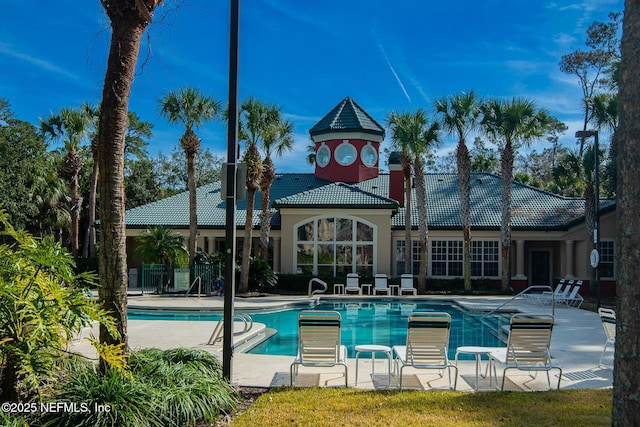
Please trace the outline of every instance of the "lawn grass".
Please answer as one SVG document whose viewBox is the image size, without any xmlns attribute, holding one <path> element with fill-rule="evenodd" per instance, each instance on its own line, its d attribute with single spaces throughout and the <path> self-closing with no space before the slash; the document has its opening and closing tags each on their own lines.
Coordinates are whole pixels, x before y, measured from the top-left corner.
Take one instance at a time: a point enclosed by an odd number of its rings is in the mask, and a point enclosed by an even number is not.
<svg viewBox="0 0 640 427">
<path fill-rule="evenodd" d="M 275 388 L 260 396 L 253 405 L 235 419 L 231 425 L 237 427 L 247 426 L 260 427 L 289 425 L 302 426 L 383 426 L 387 427 L 428 426 L 603 426 L 611 424 L 612 389 L 584 389 L 538 392 L 472 392 L 424 391 L 378 391 L 351 389 L 321 388 Z"/>
</svg>

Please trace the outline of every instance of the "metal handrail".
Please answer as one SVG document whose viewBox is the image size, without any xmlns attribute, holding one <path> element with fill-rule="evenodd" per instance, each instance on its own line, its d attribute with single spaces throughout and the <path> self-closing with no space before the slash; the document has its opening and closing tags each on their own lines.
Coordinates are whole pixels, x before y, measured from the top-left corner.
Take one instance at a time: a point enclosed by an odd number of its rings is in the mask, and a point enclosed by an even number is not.
<svg viewBox="0 0 640 427">
<path fill-rule="evenodd" d="M 253 324 L 253 320 L 250 315 L 246 314 L 236 314 L 233 316 L 233 320 L 239 320 L 243 322 L 245 327 L 240 331 L 234 331 L 233 334 L 234 336 L 242 334 L 247 332 L 252 329 Z M 224 317 L 217 322 L 215 327 L 207 343 L 209 345 L 213 345 L 222 338 L 224 327 Z"/>
<path fill-rule="evenodd" d="M 201 276 L 197 276 L 194 280 L 189 288 L 185 294 L 185 297 L 188 297 L 189 293 L 192 289 L 196 282 L 198 282 L 198 297 L 200 297 L 201 291 Z"/>
<path fill-rule="evenodd" d="M 552 314 L 555 318 L 555 293 L 553 292 L 553 288 L 547 285 L 534 285 L 536 286 L 531 286 L 525 289 L 507 301 L 492 310 L 481 317 L 483 319 L 506 305 L 527 292 L 533 290 L 551 290 Z"/>
<path fill-rule="evenodd" d="M 318 293 L 323 293 L 327 291 L 328 287 L 327 283 L 317 278 L 312 278 L 309 282 L 308 293 L 308 297 L 310 297 L 315 294 Z M 323 289 L 317 289 L 313 291 L 312 292 L 312 287 L 314 282 L 315 282 L 323 286 Z"/>
</svg>

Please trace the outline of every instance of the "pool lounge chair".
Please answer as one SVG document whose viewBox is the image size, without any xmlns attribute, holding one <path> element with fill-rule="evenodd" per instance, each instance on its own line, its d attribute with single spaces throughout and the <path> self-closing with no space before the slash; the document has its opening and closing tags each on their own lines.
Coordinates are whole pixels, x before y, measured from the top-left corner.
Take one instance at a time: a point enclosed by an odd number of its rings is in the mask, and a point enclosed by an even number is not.
<svg viewBox="0 0 640 427">
<path fill-rule="evenodd" d="M 345 294 L 354 293 L 361 295 L 362 291 L 359 285 L 359 278 L 358 274 L 354 273 L 349 273 L 347 274 L 346 285 L 344 291 Z"/>
<path fill-rule="evenodd" d="M 402 274 L 401 277 L 400 295 L 404 295 L 404 293 L 412 293 L 413 295 L 417 295 L 417 290 L 414 286 L 413 283 L 414 279 L 412 274 Z"/>
<path fill-rule="evenodd" d="M 374 278 L 374 286 L 373 291 L 374 295 L 376 295 L 380 292 L 385 294 L 390 295 L 390 289 L 388 285 L 388 279 L 386 274 L 376 274 Z"/>
<path fill-rule="evenodd" d="M 503 366 L 503 375 L 500 390 L 504 388 L 507 371 L 511 369 L 531 372 L 546 371 L 549 389 L 551 385 L 549 371 L 555 369 L 559 371 L 557 387 L 559 390 L 562 372 L 561 368 L 552 364 L 549 350 L 554 320 L 551 315 L 514 315 L 511 320 L 507 347 L 494 349 L 489 353 L 490 363 L 497 386 L 497 363 Z"/>
<path fill-rule="evenodd" d="M 447 369 L 449 377 L 449 387 L 455 390 L 457 379 L 457 366 L 448 360 L 448 349 L 450 332 L 451 318 L 449 314 L 444 312 L 414 312 L 408 319 L 407 338 L 406 345 L 397 345 L 392 348 L 396 364 L 396 370 L 398 374 L 398 388 L 402 389 L 403 368 L 408 367 L 419 369 L 433 369 L 442 370 Z M 452 385 L 451 368 L 455 369 Z"/>
<path fill-rule="evenodd" d="M 555 298 L 556 303 L 564 304 L 569 307 L 580 308 L 583 302 L 584 302 L 584 298 L 579 294 L 579 291 L 583 282 L 579 280 L 576 285 L 572 288 L 570 293 L 565 296 L 560 296 Z"/>
<path fill-rule="evenodd" d="M 608 346 L 611 345 L 613 349 L 615 349 L 616 327 L 616 314 L 614 310 L 605 308 L 599 308 L 598 310 L 606 336 L 606 341 L 602 352 L 600 358 L 598 367 L 608 367 L 603 364 L 603 359 L 607 350 Z"/>
<path fill-rule="evenodd" d="M 340 334 L 341 330 L 341 315 L 335 311 L 304 310 L 299 313 L 298 320 L 298 353 L 290 368 L 290 381 L 292 387 L 300 365 L 307 367 L 327 367 L 344 366 L 345 387 L 348 387 L 347 348 L 341 344 Z"/>
<path fill-rule="evenodd" d="M 524 296 L 532 302 L 547 305 L 551 304 L 552 299 L 555 299 L 569 295 L 570 290 L 574 283 L 574 280 L 569 280 L 565 287 L 565 279 L 561 279 L 553 292 L 548 291 L 540 293 L 525 293 Z"/>
</svg>

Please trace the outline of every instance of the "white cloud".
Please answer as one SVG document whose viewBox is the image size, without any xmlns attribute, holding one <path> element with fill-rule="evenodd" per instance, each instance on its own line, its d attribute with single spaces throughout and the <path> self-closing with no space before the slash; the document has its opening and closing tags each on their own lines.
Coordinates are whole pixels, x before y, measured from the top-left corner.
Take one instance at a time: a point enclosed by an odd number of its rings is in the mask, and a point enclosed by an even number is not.
<svg viewBox="0 0 640 427">
<path fill-rule="evenodd" d="M 16 51 L 13 47 L 5 43 L 0 43 L 0 53 L 30 64 L 36 67 L 73 79 L 77 79 L 78 76 L 46 60 L 29 55 L 28 54 Z"/>
</svg>

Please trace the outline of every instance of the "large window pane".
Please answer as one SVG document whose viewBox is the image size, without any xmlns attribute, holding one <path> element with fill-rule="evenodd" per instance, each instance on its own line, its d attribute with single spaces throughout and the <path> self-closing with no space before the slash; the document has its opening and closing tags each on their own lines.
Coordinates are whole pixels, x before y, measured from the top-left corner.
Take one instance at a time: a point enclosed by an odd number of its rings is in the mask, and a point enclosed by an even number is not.
<svg viewBox="0 0 640 427">
<path fill-rule="evenodd" d="M 373 228 L 363 223 L 358 222 L 357 225 L 357 240 L 360 241 L 373 242 L 374 235 L 373 230 Z"/>
<path fill-rule="evenodd" d="M 335 218 L 326 218 L 318 220 L 318 241 L 334 241 L 335 222 Z"/>
<path fill-rule="evenodd" d="M 332 218 L 321 218 L 305 223 L 297 227 L 297 252 L 296 259 L 297 271 L 308 271 L 310 265 L 315 273 L 332 275 L 336 274 L 343 275 L 356 271 L 366 271 L 372 274 L 374 265 L 374 255 L 375 249 L 373 245 L 374 228 L 352 219 L 330 217 Z"/>
<path fill-rule="evenodd" d="M 298 265 L 305 264 L 309 264 L 313 265 L 313 261 L 314 250 L 313 252 L 314 244 L 299 244 L 297 247 L 297 261 Z"/>
<path fill-rule="evenodd" d="M 327 264 L 333 265 L 335 260 L 334 255 L 335 246 L 332 244 L 318 244 L 318 264 L 329 265 Z"/>
<path fill-rule="evenodd" d="M 305 224 L 298 227 L 298 241 L 313 241 L 314 239 L 314 222 L 309 222 Z"/>
<path fill-rule="evenodd" d="M 373 245 L 357 245 L 357 254 L 356 263 L 359 265 L 369 265 L 373 264 Z"/>
<path fill-rule="evenodd" d="M 352 241 L 353 239 L 352 234 L 353 236 L 353 224 L 352 220 L 348 219 L 337 219 L 336 224 L 336 241 Z"/>
<path fill-rule="evenodd" d="M 336 247 L 336 265 L 353 265 L 353 252 L 351 244 L 347 245 L 339 244 Z"/>
</svg>

